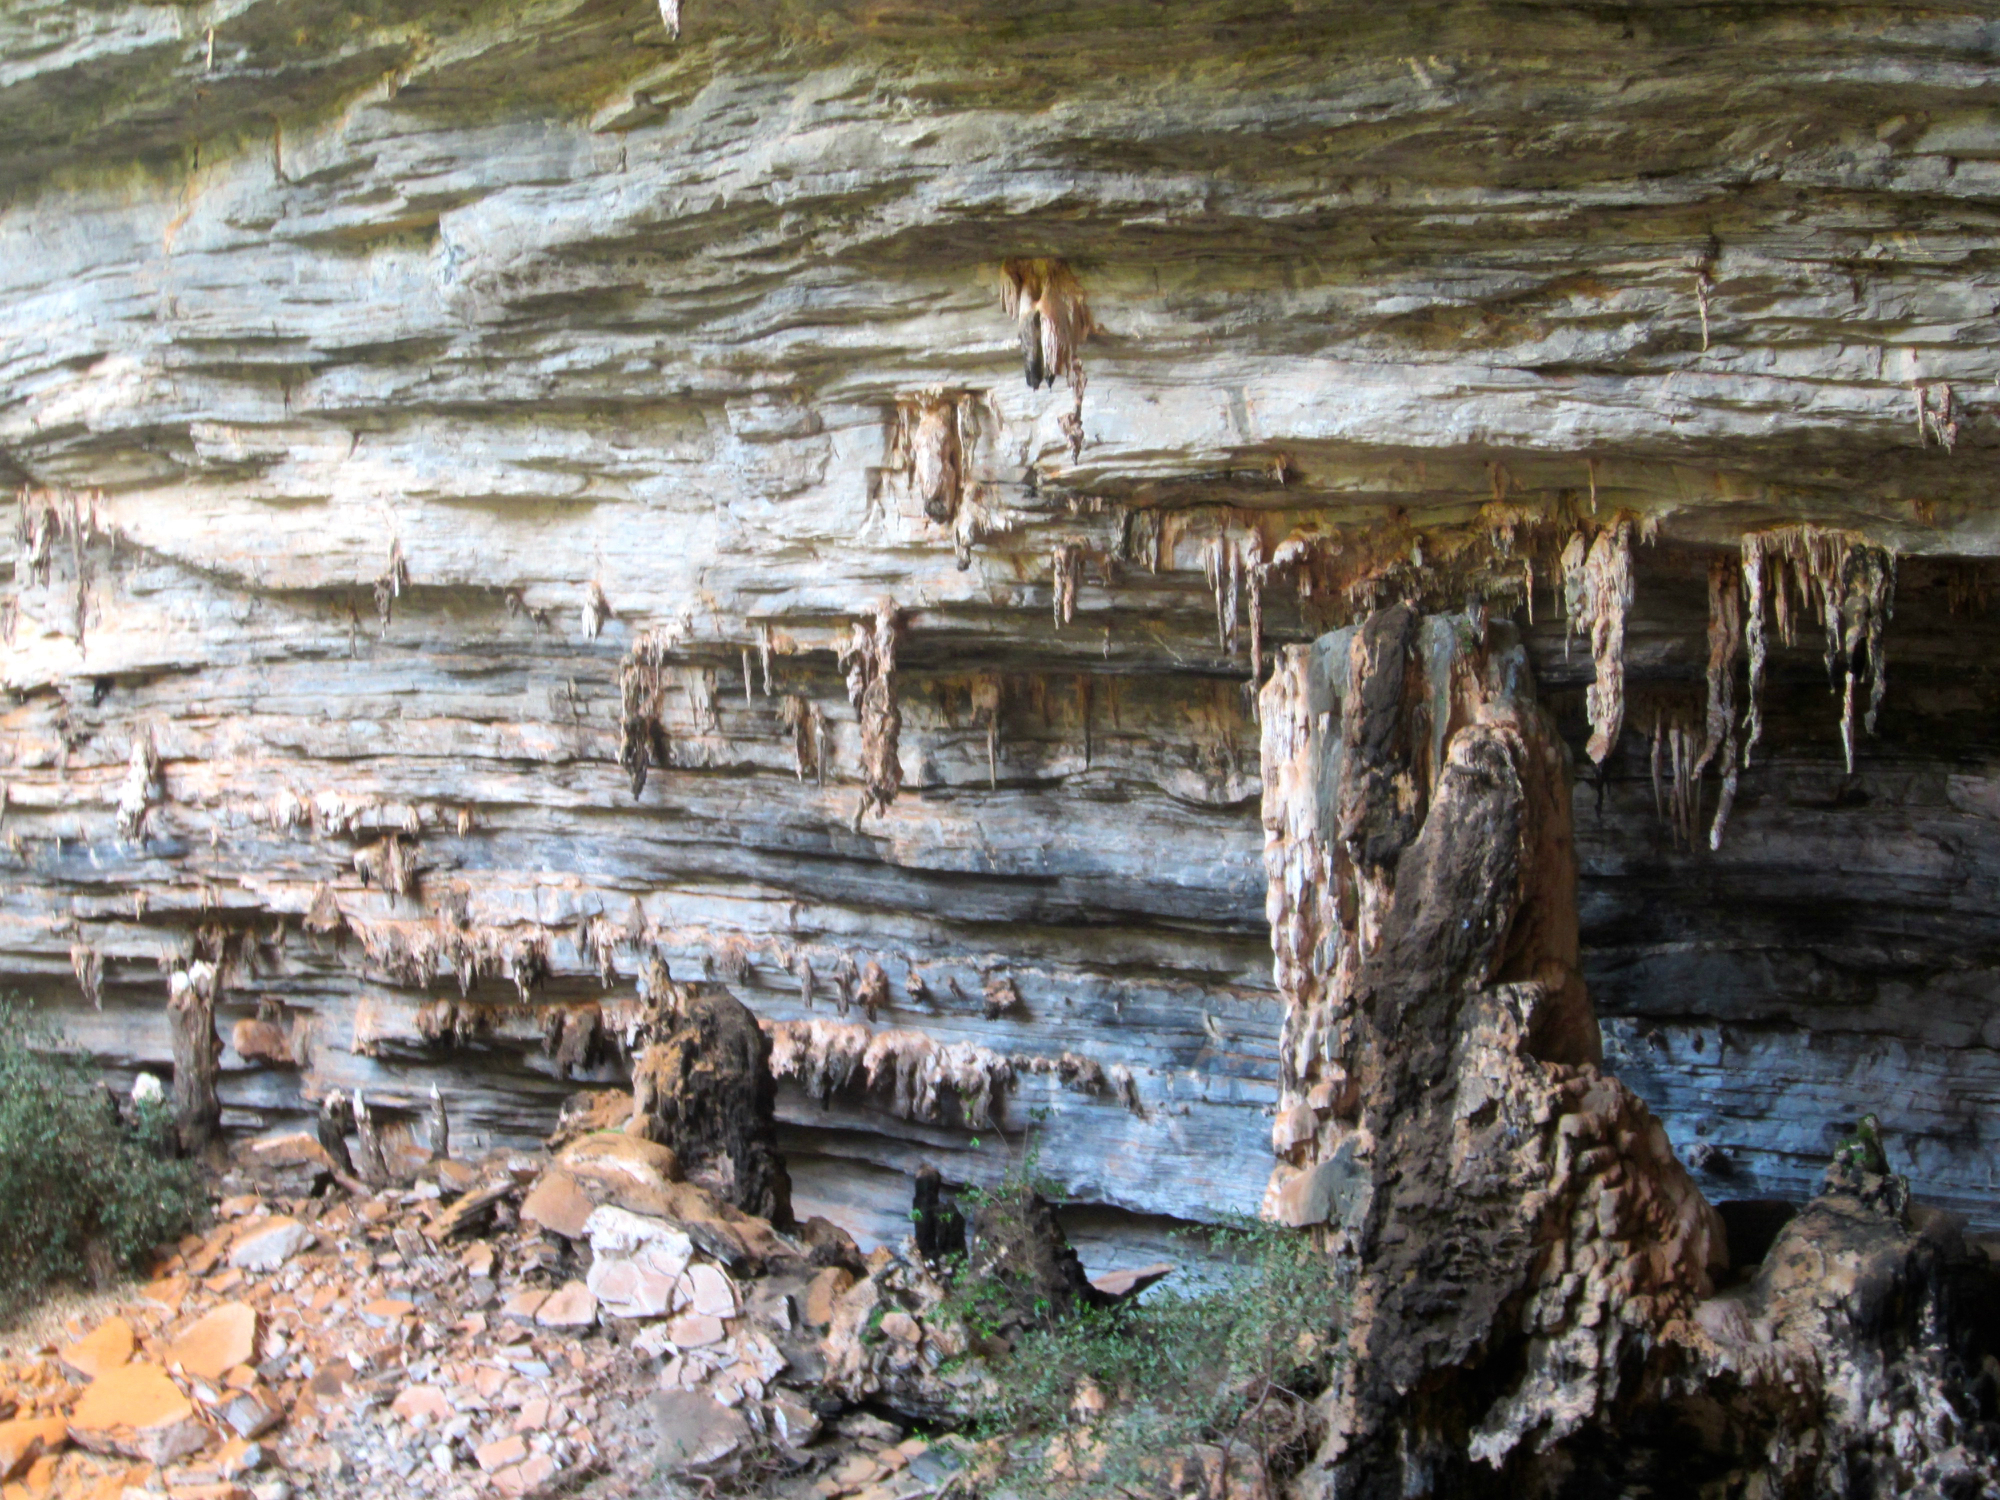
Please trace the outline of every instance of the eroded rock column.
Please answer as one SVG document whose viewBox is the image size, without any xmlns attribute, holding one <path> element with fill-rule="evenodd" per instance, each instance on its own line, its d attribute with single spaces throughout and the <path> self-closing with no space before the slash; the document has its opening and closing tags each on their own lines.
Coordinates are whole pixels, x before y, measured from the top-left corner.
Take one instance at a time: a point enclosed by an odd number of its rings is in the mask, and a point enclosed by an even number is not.
<svg viewBox="0 0 2000 1500">
<path fill-rule="evenodd" d="M 634 1070 L 635 1120 L 651 1138 L 673 1149 L 686 1176 L 735 1207 L 788 1229 L 793 1222 L 790 1177 L 775 1137 L 775 1083 L 770 1064 L 771 1046 L 751 1012 L 731 995 L 711 990 L 689 997 L 672 1025 L 638 1057 Z"/>
<path fill-rule="evenodd" d="M 1722 1231 L 1642 1103 L 1599 1069 L 1599 1036 L 1578 971 L 1574 865 L 1564 750 L 1534 700 L 1524 657 L 1511 629 L 1473 614 L 1423 617 L 1400 605 L 1282 656 L 1263 695 L 1266 855 L 1277 979 L 1288 1004 L 1269 1214 L 1322 1235 L 1351 1277 L 1345 1360 L 1323 1402 L 1326 1442 L 1306 1477 L 1308 1491 L 1344 1496 L 1511 1493 L 1538 1455 L 1605 1411 L 1639 1378 L 1657 1330 L 1705 1295 L 1725 1259 Z"/>
</svg>

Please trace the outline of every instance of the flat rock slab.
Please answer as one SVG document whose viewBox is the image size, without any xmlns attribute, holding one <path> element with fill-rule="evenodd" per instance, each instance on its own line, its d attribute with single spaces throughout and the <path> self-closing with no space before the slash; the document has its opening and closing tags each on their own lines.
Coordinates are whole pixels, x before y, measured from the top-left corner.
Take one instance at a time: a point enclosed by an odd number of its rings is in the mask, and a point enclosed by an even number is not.
<svg viewBox="0 0 2000 1500">
<path fill-rule="evenodd" d="M 1106 1296 L 1122 1299 L 1134 1296 L 1168 1276 L 1177 1268 L 1173 1263 L 1161 1262 L 1137 1268 L 1113 1271 L 1091 1279 L 1091 1287 Z"/>
<path fill-rule="evenodd" d="M 122 1316 L 107 1319 L 83 1339 L 60 1350 L 57 1357 L 66 1369 L 87 1380 L 92 1379 L 129 1362 L 136 1345 L 134 1330 Z"/>
<path fill-rule="evenodd" d="M 27 1471 L 42 1455 L 60 1450 L 68 1442 L 68 1425 L 62 1417 L 20 1419 L 0 1422 L 0 1483 L 12 1482 Z"/>
<path fill-rule="evenodd" d="M 257 1313 L 248 1303 L 236 1302 L 221 1305 L 185 1329 L 167 1350 L 166 1359 L 170 1365 L 176 1364 L 189 1375 L 206 1380 L 219 1380 L 231 1369 L 251 1363 L 256 1353 Z"/>
<path fill-rule="evenodd" d="M 522 1203 L 520 1217 L 564 1238 L 574 1240 L 585 1237 L 585 1226 L 596 1206 L 587 1196 L 571 1173 L 553 1168 L 544 1173 Z"/>
<path fill-rule="evenodd" d="M 289 1216 L 276 1216 L 260 1221 L 253 1221 L 238 1238 L 229 1253 L 229 1265 L 247 1271 L 266 1272 L 277 1269 L 312 1239 L 312 1232 L 304 1225 Z"/>
<path fill-rule="evenodd" d="M 536 1308 L 535 1323 L 545 1327 L 570 1328 L 586 1328 L 595 1325 L 598 1309 L 597 1300 L 583 1281 L 571 1281 L 553 1292 Z"/>
<path fill-rule="evenodd" d="M 129 1364 L 100 1377 L 87 1388 L 67 1423 L 71 1439 L 97 1453 L 122 1455 L 161 1465 L 202 1450 L 210 1434 L 197 1418 L 193 1406 L 162 1368 L 148 1363 Z"/>
<path fill-rule="evenodd" d="M 750 1434 L 746 1421 L 738 1411 L 721 1406 L 706 1394 L 671 1390 L 654 1396 L 651 1402 L 659 1434 L 658 1460 L 669 1471 L 692 1476 L 709 1476 L 725 1471 L 747 1443 Z"/>
</svg>

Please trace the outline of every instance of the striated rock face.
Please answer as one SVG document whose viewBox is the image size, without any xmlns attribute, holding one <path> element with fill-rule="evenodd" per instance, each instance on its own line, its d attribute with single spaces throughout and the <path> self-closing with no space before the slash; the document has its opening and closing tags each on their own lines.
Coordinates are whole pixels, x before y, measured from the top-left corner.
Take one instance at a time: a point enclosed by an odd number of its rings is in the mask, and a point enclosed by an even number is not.
<svg viewBox="0 0 2000 1500">
<path fill-rule="evenodd" d="M 1478 670 L 1530 676 L 1572 758 L 1580 927 L 1437 956 L 1485 995 L 1439 1037 L 1592 1078 L 1586 981 L 1612 1065 L 1715 1199 L 1803 1199 L 1845 1124 L 1870 1107 L 1918 1192 L 1995 1227 L 1985 1120 L 2000 1097 L 1996 634 L 1991 608 L 1993 25 L 1976 9 L 1363 12 L 1335 6 L 688 7 L 676 39 L 649 0 L 563 0 L 531 11 L 419 1 L 241 0 L 215 8 L 22 0 L 0 19 L 0 481 L 19 489 L 15 578 L 0 600 L 0 974 L 117 1067 L 168 1068 L 170 977 L 216 963 L 222 1125 L 242 1129 L 360 1086 L 396 1129 L 440 1086 L 465 1141 L 539 1139 L 576 1083 L 623 1081 L 652 963 L 732 994 L 772 1028 L 783 1147 L 801 1210 L 898 1235 L 915 1165 L 987 1181 L 1037 1120 L 1043 1171 L 1096 1214 L 1078 1243 L 1147 1260 L 1152 1223 L 1261 1205 L 1279 1126 L 1282 1194 L 1316 1206 L 1321 1167 L 1404 1094 L 1361 1095 L 1360 935 L 1394 936 L 1388 875 L 1476 785 L 1521 785 L 1521 868 L 1551 881 L 1548 731 L 1503 714 L 1453 763 L 1406 691 L 1353 709 L 1367 749 L 1325 804 L 1324 840 L 1358 839 L 1353 912 L 1320 890 L 1269 968 L 1255 694 L 1284 648 L 1406 599 L 1434 615 L 1476 598 L 1517 636 Z M 1809 524 L 1861 539 L 1835 684 L 1811 607 L 1719 659 L 1738 733 L 1760 672 L 1761 732 L 1748 764 L 1709 745 L 1711 565 L 1741 568 L 1743 535 Z M 1422 679 L 1450 715 L 1528 700 L 1513 689 Z M 1625 1095 L 1550 1109 L 1636 1128 Z M 1719 849 L 1706 841 L 1731 760 L 1735 799 Z M 1320 994 L 1286 976 L 1329 944 Z"/>
</svg>

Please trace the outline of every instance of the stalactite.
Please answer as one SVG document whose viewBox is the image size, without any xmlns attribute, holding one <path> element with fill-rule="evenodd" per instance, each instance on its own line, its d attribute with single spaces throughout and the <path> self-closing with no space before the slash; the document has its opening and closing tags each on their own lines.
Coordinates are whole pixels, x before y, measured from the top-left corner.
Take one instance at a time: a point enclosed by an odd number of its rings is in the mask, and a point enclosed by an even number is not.
<svg viewBox="0 0 2000 1500">
<path fill-rule="evenodd" d="M 101 985 L 103 970 L 102 955 L 96 947 L 79 941 L 70 946 L 69 954 L 73 972 L 83 996 L 97 1011 L 102 1009 Z"/>
<path fill-rule="evenodd" d="M 1073 622 L 1077 590 L 1081 578 L 1086 544 L 1071 537 L 1055 544 L 1051 554 L 1052 602 L 1054 622 L 1058 628 Z"/>
<path fill-rule="evenodd" d="M 1754 534 L 1746 534 L 1741 540 L 1741 567 L 1744 610 L 1744 630 L 1748 659 L 1747 705 L 1744 720 L 1744 739 L 1740 763 L 1747 768 L 1754 750 L 1762 735 L 1761 699 L 1766 675 L 1769 648 L 1765 617 L 1766 574 L 1761 549 Z"/>
<path fill-rule="evenodd" d="M 670 643 L 658 632 L 648 632 L 633 643 L 620 669 L 621 716 L 618 762 L 628 775 L 635 800 L 644 792 L 649 766 L 664 769 L 670 765 L 670 745 L 663 721 L 666 662 Z"/>
<path fill-rule="evenodd" d="M 129 752 L 127 770 L 116 805 L 117 825 L 121 836 L 128 839 L 142 836 L 150 806 L 164 796 L 161 762 L 150 730 L 141 729 L 134 731 Z"/>
<path fill-rule="evenodd" d="M 957 517 L 963 499 L 973 403 L 971 395 L 938 389 L 899 398 L 889 467 L 904 469 L 928 519 L 948 527 Z"/>
<path fill-rule="evenodd" d="M 1057 259 L 1009 259 L 1002 264 L 1002 307 L 1018 323 L 1026 382 L 1032 390 L 1066 378 L 1072 393 L 1072 407 L 1058 421 L 1071 447 L 1072 463 L 1079 457 L 1083 441 L 1082 410 L 1087 377 L 1077 349 L 1096 329 L 1081 287 L 1066 263 Z"/>
<path fill-rule="evenodd" d="M 879 962 L 871 959 L 862 969 L 857 986 L 857 998 L 868 1020 L 873 1023 L 879 1011 L 888 1009 L 890 1004 L 890 992 L 886 974 Z"/>
<path fill-rule="evenodd" d="M 614 613 L 599 582 L 593 580 L 587 588 L 581 611 L 581 626 L 584 637 L 590 640 L 597 640 L 606 621 L 614 617 Z"/>
<path fill-rule="evenodd" d="M 388 562 L 384 572 L 373 581 L 372 592 L 378 617 L 379 633 L 385 636 L 392 620 L 394 604 L 409 585 L 409 572 L 400 539 L 392 539 Z"/>
<path fill-rule="evenodd" d="M 866 1024 L 812 1020 L 762 1023 L 772 1039 L 771 1066 L 774 1077 L 793 1082 L 823 1106 L 856 1084 L 879 1099 L 898 1118 L 933 1124 L 950 1123 L 948 1103 L 956 1102 L 961 1124 L 979 1130 L 995 1124 L 995 1105 L 1016 1076 L 1013 1061 L 976 1044 L 963 1042 L 940 1045 L 923 1032 L 903 1028 L 872 1031 Z"/>
<path fill-rule="evenodd" d="M 1707 692 L 1703 739 L 1690 772 L 1691 780 L 1698 782 L 1711 762 L 1720 756 L 1723 790 L 1716 821 L 1710 833 L 1710 847 L 1717 847 L 1735 795 L 1737 766 L 1734 682 L 1735 661 L 1742 642 L 1741 605 L 1736 570 L 1721 558 L 1711 561 L 1709 573 Z"/>
<path fill-rule="evenodd" d="M 1587 715 L 1592 731 L 1586 750 L 1593 762 L 1601 765 L 1616 747 L 1624 717 L 1624 638 L 1626 618 L 1634 599 L 1631 555 L 1632 519 L 1622 514 L 1600 532 L 1585 551 L 1581 532 L 1570 539 L 1562 555 L 1565 601 L 1572 631 L 1589 631 L 1595 676 L 1586 694 Z"/>
<path fill-rule="evenodd" d="M 544 1040 L 544 1052 L 551 1057 L 556 1076 L 564 1081 L 596 1066 L 602 1057 L 604 1036 L 603 1014 L 599 1006 L 589 1005 L 581 1007 L 557 1007 L 552 1009 Z"/>
<path fill-rule="evenodd" d="M 1124 563 L 1132 567 L 1145 566 L 1153 576 L 1159 573 L 1162 560 L 1163 527 L 1160 512 L 1148 507 L 1127 510 L 1122 519 L 1118 553 Z"/>
<path fill-rule="evenodd" d="M 374 843 L 356 851 L 353 856 L 353 866 L 365 884 L 372 882 L 384 890 L 400 896 L 413 897 L 418 894 L 419 873 L 414 862 L 414 841 L 407 841 L 399 834 L 391 833 Z"/>
<path fill-rule="evenodd" d="M 801 953 L 796 960 L 796 972 L 799 983 L 801 1005 L 809 1010 L 814 1007 L 816 983 L 816 975 L 810 959 Z"/>
<path fill-rule="evenodd" d="M 1019 329 L 1026 381 L 1030 389 L 1051 386 L 1070 373 L 1079 346 L 1096 329 L 1080 284 L 1064 260 L 1044 258 L 1007 259 L 1002 266 L 1002 299 L 1005 312 L 1016 320 Z"/>
<path fill-rule="evenodd" d="M 972 685 L 972 704 L 975 722 L 983 724 L 985 729 L 987 762 L 989 774 L 989 789 L 997 789 L 997 744 L 1002 692 L 1002 680 L 996 676 L 983 676 L 975 679 Z"/>
<path fill-rule="evenodd" d="M 896 655 L 901 619 L 893 600 L 884 599 L 876 606 L 871 620 L 857 620 L 852 627 L 849 644 L 838 653 L 839 664 L 845 674 L 850 701 L 859 711 L 862 733 L 864 790 L 853 821 L 857 830 L 870 809 L 886 812 L 902 786 L 899 753 L 901 715 L 897 694 Z"/>
<path fill-rule="evenodd" d="M 791 734 L 796 777 L 802 784 L 809 774 L 823 777 L 819 750 L 825 733 L 822 711 L 799 694 L 787 694 L 780 704 L 780 723 Z"/>
<path fill-rule="evenodd" d="M 1959 415 L 1952 386 L 1941 382 L 1935 385 L 1918 384 L 1915 388 L 1920 446 L 1927 446 L 1932 439 L 1949 454 L 1955 447 L 1959 431 Z"/>
<path fill-rule="evenodd" d="M 1108 1077 L 1111 1088 L 1118 1101 L 1131 1112 L 1137 1114 L 1141 1112 L 1136 1083 L 1133 1073 L 1126 1064 L 1113 1064 L 1108 1071 Z"/>
<path fill-rule="evenodd" d="M 795 1082 L 805 1094 L 825 1108 L 836 1094 L 844 1092 L 859 1073 L 872 1033 L 866 1024 L 809 1020 L 765 1024 L 772 1038 L 771 1067 L 774 1078 Z"/>
<path fill-rule="evenodd" d="M 996 974 L 987 977 L 983 986 L 984 1012 L 986 1019 L 994 1020 L 1018 1010 L 1021 1004 L 1021 997 L 1011 977 L 1004 974 Z"/>
<path fill-rule="evenodd" d="M 328 934 L 337 931 L 345 922 L 331 882 L 322 881 L 315 888 L 312 902 L 305 919 L 305 925 L 310 931 L 321 934 Z"/>
<path fill-rule="evenodd" d="M 1248 607 L 1253 685 L 1259 683 L 1262 677 L 1264 610 L 1264 589 L 1269 573 L 1269 565 L 1265 556 L 1265 545 L 1261 530 L 1253 527 L 1246 540 L 1243 568 L 1248 590 Z"/>
</svg>

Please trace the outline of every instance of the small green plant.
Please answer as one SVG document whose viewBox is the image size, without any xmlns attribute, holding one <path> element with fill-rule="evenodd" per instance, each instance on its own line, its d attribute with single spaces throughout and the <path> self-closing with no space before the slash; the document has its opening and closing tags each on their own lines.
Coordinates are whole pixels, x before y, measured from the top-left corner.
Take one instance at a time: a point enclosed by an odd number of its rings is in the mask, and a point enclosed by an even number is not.
<svg viewBox="0 0 2000 1500">
<path fill-rule="evenodd" d="M 152 1250 L 186 1232 L 203 1212 L 205 1196 L 193 1165 L 171 1159 L 172 1128 L 164 1101 L 141 1103 L 131 1126 L 121 1124 L 85 1061 L 62 1052 L 60 1035 L 12 1000 L 0 1000 L 0 1314 L 11 1312 L 51 1281 L 128 1266 Z"/>
<path fill-rule="evenodd" d="M 1306 1234 L 1258 1221 L 1236 1220 L 1211 1233 L 1208 1244 L 1222 1265 L 1201 1287 L 1185 1292 L 1161 1291 L 1145 1302 L 1106 1308 L 1081 1306 L 1064 1317 L 1021 1322 L 1005 1291 L 975 1284 L 954 1289 L 954 1301 L 975 1338 L 1011 1325 L 1012 1335 L 982 1341 L 992 1382 L 973 1423 L 981 1435 L 1008 1437 L 1014 1465 L 1038 1470 L 1039 1492 L 1127 1497 L 1152 1491 L 1178 1458 L 1200 1445 L 1221 1451 L 1223 1466 L 1280 1474 L 1303 1458 L 1310 1443 L 1311 1399 L 1325 1389 L 1334 1374 L 1345 1302 L 1336 1265 Z"/>
</svg>

